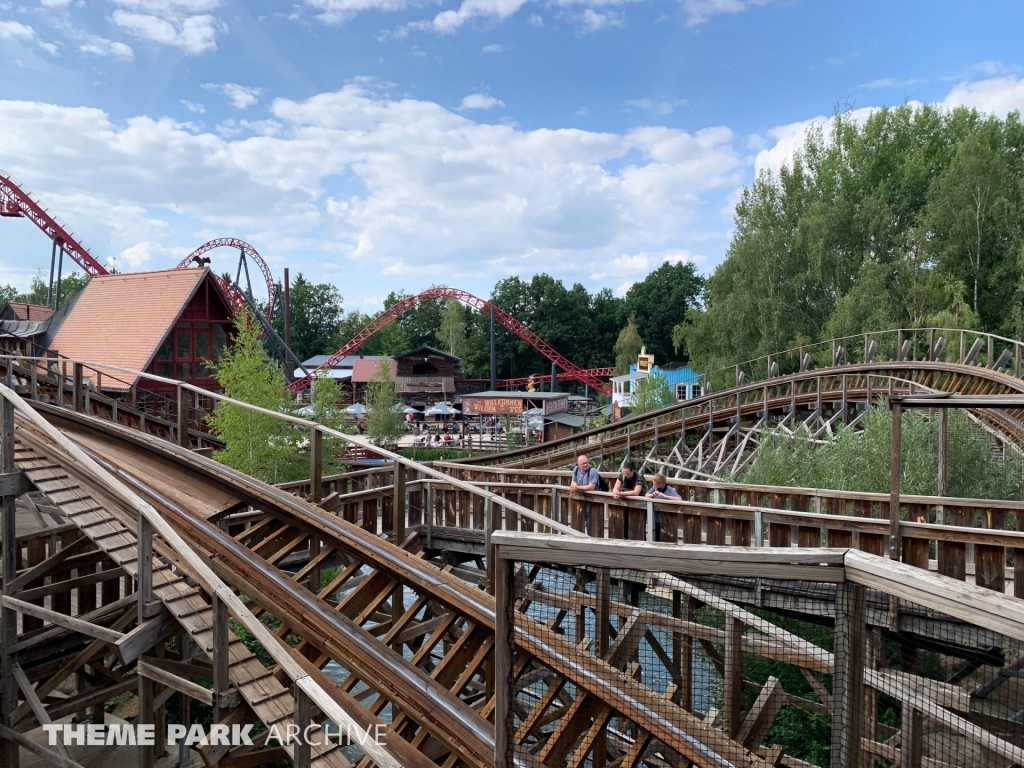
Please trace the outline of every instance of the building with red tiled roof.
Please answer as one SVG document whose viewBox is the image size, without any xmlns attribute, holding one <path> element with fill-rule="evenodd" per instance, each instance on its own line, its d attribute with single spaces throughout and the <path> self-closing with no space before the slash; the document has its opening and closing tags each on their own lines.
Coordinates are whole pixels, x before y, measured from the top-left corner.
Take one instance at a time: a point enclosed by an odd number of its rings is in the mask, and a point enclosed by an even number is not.
<svg viewBox="0 0 1024 768">
<path fill-rule="evenodd" d="M 48 320 L 53 314 L 53 310 L 50 306 L 11 301 L 7 303 L 0 313 L 0 320 L 39 321 Z"/>
<path fill-rule="evenodd" d="M 98 364 L 85 369 L 84 374 L 94 386 L 110 392 L 124 392 L 135 387 L 140 391 L 158 391 L 171 388 L 115 370 L 113 366 L 165 376 L 211 390 L 219 389 L 209 362 L 217 360 L 232 336 L 232 310 L 208 267 L 95 276 L 78 296 L 60 325 L 51 335 L 50 349 L 61 356 Z"/>
</svg>

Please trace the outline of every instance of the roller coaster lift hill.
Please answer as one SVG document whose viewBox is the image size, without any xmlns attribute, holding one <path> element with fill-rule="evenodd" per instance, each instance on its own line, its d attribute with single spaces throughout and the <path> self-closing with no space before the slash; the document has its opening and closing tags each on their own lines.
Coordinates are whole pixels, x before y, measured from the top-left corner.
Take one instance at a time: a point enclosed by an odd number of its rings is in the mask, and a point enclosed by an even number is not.
<svg viewBox="0 0 1024 768">
<path fill-rule="evenodd" d="M 604 379 L 611 373 L 610 369 L 582 369 L 562 355 L 512 315 L 488 301 L 456 288 L 434 287 L 396 303 L 372 321 L 314 371 L 308 371 L 272 326 L 272 320 L 282 293 L 265 261 L 253 246 L 237 238 L 218 238 L 204 244 L 189 254 L 177 265 L 178 269 L 209 265 L 211 257 L 204 255 L 217 248 L 233 248 L 238 250 L 239 258 L 235 280 L 231 282 L 215 272 L 213 276 L 227 297 L 234 313 L 246 308 L 260 324 L 263 334 L 286 363 L 286 368 L 299 368 L 304 375 L 288 385 L 296 392 L 307 388 L 315 377 L 330 369 L 334 364 L 363 347 L 370 338 L 406 313 L 428 301 L 443 299 L 454 299 L 490 317 L 491 369 L 491 389 L 497 389 L 495 331 L 497 323 L 535 349 L 552 364 L 552 379 L 575 380 L 606 394 L 610 393 L 610 384 Z M 112 274 L 76 235 L 13 177 L 0 170 L 0 216 L 12 218 L 29 218 L 52 242 L 50 276 L 47 303 L 55 308 L 59 306 L 63 258 L 65 253 L 90 276 Z M 267 301 L 262 313 L 255 300 L 249 268 L 250 260 L 258 267 L 266 283 Z M 243 273 L 246 281 L 244 290 L 241 284 Z M 54 281 L 54 266 L 58 272 Z M 507 383 L 523 383 L 514 380 Z"/>
</svg>

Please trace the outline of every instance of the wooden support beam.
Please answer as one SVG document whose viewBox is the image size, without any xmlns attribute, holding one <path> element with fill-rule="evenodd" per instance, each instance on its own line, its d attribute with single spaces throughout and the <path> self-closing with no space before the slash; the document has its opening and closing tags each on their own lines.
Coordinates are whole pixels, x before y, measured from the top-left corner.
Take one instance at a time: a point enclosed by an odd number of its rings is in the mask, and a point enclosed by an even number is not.
<svg viewBox="0 0 1024 768">
<path fill-rule="evenodd" d="M 213 664 L 212 677 L 214 696 L 214 720 L 219 722 L 227 713 L 225 697 L 230 686 L 229 667 L 230 660 L 229 651 L 230 630 L 229 621 L 229 613 L 225 604 L 218 596 L 214 595 L 212 604 L 213 610 L 213 651 L 212 660 Z"/>
<path fill-rule="evenodd" d="M 736 739 L 748 749 L 754 749 L 759 746 L 766 736 L 785 701 L 785 694 L 780 681 L 775 676 L 770 676 L 758 696 L 743 722 Z"/>
<path fill-rule="evenodd" d="M 893 401 L 891 409 L 892 422 L 891 437 L 890 484 L 889 519 L 890 523 L 890 535 L 888 551 L 888 555 L 891 559 L 899 560 L 901 555 L 900 540 L 900 482 L 902 469 L 901 446 L 901 419 L 902 409 L 899 401 Z"/>
<path fill-rule="evenodd" d="M 630 659 L 639 646 L 646 629 L 646 624 L 642 619 L 638 608 L 627 617 L 625 622 L 619 630 L 614 642 L 605 655 L 609 664 L 616 668 L 622 668 Z"/>
<path fill-rule="evenodd" d="M 495 698 L 494 714 L 495 734 L 495 768 L 512 768 L 514 741 L 512 700 L 514 693 L 513 667 L 514 649 L 514 606 L 515 602 L 514 563 L 501 557 L 500 547 L 494 547 L 495 642 L 494 682 Z"/>
<path fill-rule="evenodd" d="M 18 748 L 21 747 L 41 758 L 46 764 L 55 768 L 84 768 L 81 764 L 69 759 L 58 753 L 38 744 L 24 735 L 4 725 L 0 725 L 0 742 L 9 743 L 13 746 L 13 762 L 3 762 L 4 768 L 15 768 L 19 765 Z"/>
<path fill-rule="evenodd" d="M 595 626 L 596 654 L 601 658 L 606 657 L 609 647 L 610 617 L 610 570 L 606 568 L 598 568 L 596 572 L 595 588 L 596 592 L 595 613 Z"/>
<path fill-rule="evenodd" d="M 189 448 L 190 444 L 189 429 L 189 414 L 193 393 L 185 387 L 179 384 L 177 390 L 177 441 L 178 445 L 185 448 Z"/>
<path fill-rule="evenodd" d="M 725 732 L 730 738 L 737 739 L 742 725 L 743 703 L 743 662 L 742 641 L 743 623 L 737 619 L 726 616 L 725 621 L 724 675 L 724 700 Z"/>
<path fill-rule="evenodd" d="M 292 744 L 293 753 L 292 757 L 294 768 L 310 768 L 311 760 L 311 745 L 305 737 L 306 729 L 310 724 L 312 715 L 310 700 L 303 690 L 297 686 L 293 686 L 294 710 L 294 723 L 300 729 L 296 741 Z"/>
<path fill-rule="evenodd" d="M 863 768 L 863 753 L 861 743 L 864 698 L 863 687 L 865 643 L 865 589 L 861 585 L 846 583 L 837 586 L 835 610 L 834 647 L 833 708 L 831 750 L 831 765 L 847 768 Z"/>
<path fill-rule="evenodd" d="M 14 677 L 33 713 L 41 726 L 50 724 L 53 722 L 46 711 L 36 692 L 19 664 L 15 664 L 13 668 Z M 69 761 L 73 759 L 66 747 L 59 739 L 56 746 L 58 752 Z"/>
<path fill-rule="evenodd" d="M 43 577 L 54 568 L 62 563 L 70 557 L 77 554 L 92 544 L 91 538 L 82 536 L 36 565 L 18 575 L 11 583 L 11 594 L 20 590 L 26 585 Z"/>
<path fill-rule="evenodd" d="M 73 617 L 63 614 L 5 595 L 0 598 L 2 606 L 21 613 L 39 618 L 61 627 L 75 631 L 100 640 L 114 644 L 126 636 L 123 633 Z"/>
<path fill-rule="evenodd" d="M 901 720 L 900 739 L 900 757 L 899 768 L 922 768 L 923 754 L 923 719 L 921 713 L 904 703 Z"/>
<path fill-rule="evenodd" d="M 323 438 L 323 433 L 317 428 L 313 426 L 310 443 L 310 501 L 314 504 L 319 504 L 322 497 L 322 478 L 323 464 L 322 460 L 323 452 L 322 442 Z"/>
<path fill-rule="evenodd" d="M 211 690 L 159 667 L 156 660 L 149 660 L 145 656 L 136 663 L 139 676 L 152 680 L 209 706 L 213 706 L 214 702 L 213 692 Z"/>
<path fill-rule="evenodd" d="M 178 623 L 173 615 L 158 603 L 161 610 L 158 615 L 143 622 L 115 643 L 118 654 L 123 664 L 129 665 L 156 644 L 178 628 Z"/>
<path fill-rule="evenodd" d="M 17 639 L 17 613 L 11 606 L 0 604 L 0 729 L 0 764 L 8 768 L 19 768 L 19 740 L 10 738 L 7 726 L 14 727 L 14 712 L 18 704 L 17 683 L 13 674 L 16 661 L 14 649 Z M 15 495 L 5 495 L 0 498 L 0 537 L 3 546 L 0 552 L 0 565 L 3 577 L 2 597 L 8 598 L 16 592 L 13 587 L 18 561 Z M 0 403 L 0 473 L 11 473 L 15 471 L 14 456 L 14 409 L 12 403 L 4 398 Z M 10 383 L 12 366 L 8 363 L 6 380 Z"/>
</svg>

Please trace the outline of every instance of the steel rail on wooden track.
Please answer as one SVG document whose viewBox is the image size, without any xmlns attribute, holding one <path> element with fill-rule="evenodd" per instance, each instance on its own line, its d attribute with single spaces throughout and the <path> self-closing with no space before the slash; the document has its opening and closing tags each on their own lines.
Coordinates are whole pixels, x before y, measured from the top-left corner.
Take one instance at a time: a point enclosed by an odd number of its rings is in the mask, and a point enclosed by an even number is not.
<svg viewBox="0 0 1024 768">
<path fill-rule="evenodd" d="M 493 693 L 488 682 L 494 627 L 493 597 L 354 524 L 331 515 L 279 489 L 268 486 L 166 442 L 81 415 L 40 406 L 63 433 L 83 445 L 166 517 L 167 522 L 210 561 L 214 572 L 246 597 L 256 614 L 268 612 L 284 623 L 274 634 L 301 638 L 294 657 L 312 679 L 326 685 L 321 669 L 332 661 L 347 673 L 340 687 L 330 692 L 347 705 L 359 702 L 365 711 L 351 715 L 361 722 L 371 722 L 388 706 L 393 716 L 388 733 L 390 748 L 401 752 L 404 765 L 431 764 L 415 755 L 417 750 L 445 765 L 491 765 L 493 760 Z M 651 717 L 656 694 L 638 686 L 609 664 L 581 676 L 573 664 L 572 644 L 552 631 L 540 628 L 523 636 L 522 643 L 534 657 L 626 718 L 642 724 L 651 737 L 688 754 L 700 743 L 701 765 L 760 765 L 762 760 L 678 708 L 677 717 Z M 229 509 L 244 501 L 263 514 L 234 531 L 230 515 L 204 514 L 198 499 L 230 500 Z M 316 595 L 307 589 L 312 567 L 337 562 L 343 571 Z M 320 552 L 295 574 L 279 571 L 277 565 L 301 548 L 309 555 L 313 537 Z M 418 534 L 404 543 L 415 552 Z M 521 755 L 523 765 L 534 762 L 528 754 Z"/>
<path fill-rule="evenodd" d="M 683 473 L 711 477 L 718 473 L 706 467 L 740 470 L 756 443 L 746 432 L 780 423 L 794 430 L 803 421 L 813 435 L 831 434 L 840 423 L 848 423 L 857 416 L 850 410 L 886 396 L 891 390 L 900 394 L 928 393 L 999 394 L 1024 394 L 1024 380 L 990 369 L 953 363 L 908 361 L 853 364 L 800 372 L 743 385 L 616 421 L 604 426 L 534 446 L 455 461 L 459 463 L 529 468 L 553 468 L 570 465 L 580 453 L 616 454 L 626 452 L 640 464 L 663 465 L 666 475 L 679 476 Z M 985 427 L 1019 450 L 1024 444 L 1024 408 L 986 411 Z M 676 461 L 659 461 L 658 455 L 645 456 L 644 447 L 653 444 L 665 446 Z M 686 437 L 696 434 L 701 438 L 694 447 L 701 453 L 688 464 Z M 724 453 L 721 438 L 726 438 L 729 453 Z"/>
<path fill-rule="evenodd" d="M 248 608 L 245 604 L 213 571 L 207 561 L 196 553 L 154 507 L 129 488 L 79 446 L 60 432 L 28 405 L 11 389 L 0 384 L 0 396 L 16 408 L 18 419 L 28 423 L 21 428 L 22 435 L 36 454 L 36 461 L 45 450 L 49 462 L 57 462 L 82 482 L 98 488 L 96 500 L 109 499 L 135 515 L 140 533 L 145 527 L 159 536 L 175 566 L 197 582 L 215 602 L 220 601 L 230 613 L 275 661 L 284 679 L 289 681 L 325 715 L 335 721 L 360 730 L 360 726 L 326 689 L 321 681 L 312 677 L 295 656 Z M 139 569 L 135 574 L 140 585 L 139 610 L 140 622 L 148 609 L 142 584 L 153 586 L 153 573 L 144 574 L 153 564 L 139 556 Z M 103 538 L 130 539 L 131 529 L 114 516 L 102 521 Z M 379 765 L 397 766 L 401 764 L 385 749 L 365 738 L 364 750 Z M 70 499 L 81 506 L 84 496 L 78 492 Z M 113 551 L 135 548 L 131 543 L 125 543 Z M 5 598 L 11 577 L 5 573 Z M 92 536 L 98 536 L 95 520 L 92 524 Z M 97 509 L 87 507 L 84 511 L 88 515 Z M 43 479 L 38 477 L 33 482 L 42 483 Z"/>
<path fill-rule="evenodd" d="M 434 763 L 479 765 L 494 737 L 486 724 L 494 709 L 487 669 L 493 658 L 494 599 L 415 555 L 423 539 L 411 526 L 401 548 L 380 539 L 379 533 L 404 529 L 392 495 L 391 520 L 372 518 L 372 531 L 342 513 L 340 517 L 160 439 L 56 407 L 35 406 L 163 515 L 188 544 L 210 559 L 215 575 L 247 598 L 255 615 L 269 614 L 282 622 L 274 635 L 300 638 L 296 660 L 309 677 L 323 685 L 359 724 L 374 725 L 385 713 L 402 713 L 392 720 L 388 744 L 410 765 L 424 764 L 424 756 Z M 696 757 L 694 739 L 714 754 L 699 751 L 701 765 L 758 765 L 760 758 L 664 702 L 613 665 L 590 666 L 584 676 L 575 664 L 574 644 L 543 625 L 517 634 L 517 642 L 544 671 L 551 670 L 661 743 Z M 496 520 L 489 515 L 483 528 L 534 526 L 579 534 L 573 527 L 522 505 L 532 488 L 488 490 L 404 459 L 400 464 L 412 471 L 422 515 L 424 478 L 506 512 Z M 683 507 L 683 517 L 707 518 L 708 534 L 728 531 L 711 523 L 732 513 L 732 543 L 737 546 L 739 512 L 720 508 Z M 766 524 L 789 533 L 796 525 L 802 534 L 820 521 L 778 509 Z M 332 662 L 345 671 L 340 691 L 331 690 L 322 669 Z M 38 462 L 54 464 L 44 441 L 35 438 Z M 318 570 L 335 565 L 342 570 L 324 587 Z M 467 709 L 475 714 L 459 729 L 448 721 Z M 588 733 L 596 721 L 586 720 L 570 726 Z M 308 486 L 313 497 L 324 496 L 320 482 Z M 667 705 L 672 717 L 651 719 L 650 712 L 664 712 Z M 75 466 L 61 466 L 69 477 L 79 479 Z M 537 498 L 553 498 L 546 487 L 533 495 Z M 477 502 L 470 501 L 471 519 L 476 520 Z M 519 753 L 518 760 L 531 765 L 531 755 Z M 530 675 L 528 660 L 516 675 Z M 663 528 L 669 510 L 662 506 Z M 670 587 L 688 588 L 676 579 Z M 756 520 L 758 509 L 745 512 Z M 277 694 L 287 702 L 287 689 Z M 587 758 L 577 752 L 574 763 Z"/>
</svg>

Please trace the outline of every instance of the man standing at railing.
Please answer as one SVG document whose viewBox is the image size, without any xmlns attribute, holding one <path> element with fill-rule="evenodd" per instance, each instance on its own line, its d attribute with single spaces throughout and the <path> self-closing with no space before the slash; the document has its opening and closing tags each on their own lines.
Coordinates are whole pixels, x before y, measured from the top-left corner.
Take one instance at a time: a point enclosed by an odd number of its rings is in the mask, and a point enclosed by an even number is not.
<svg viewBox="0 0 1024 768">
<path fill-rule="evenodd" d="M 570 490 L 574 492 L 583 492 L 592 491 L 598 488 L 600 480 L 597 470 L 591 466 L 586 455 L 580 455 L 577 460 L 577 466 L 573 469 Z"/>
<path fill-rule="evenodd" d="M 601 479 L 597 469 L 591 466 L 586 455 L 580 455 L 577 460 L 577 466 L 573 468 L 570 490 L 574 492 L 587 492 L 600 489 Z M 591 534 L 591 528 L 590 502 L 584 502 L 584 531 Z"/>
</svg>

